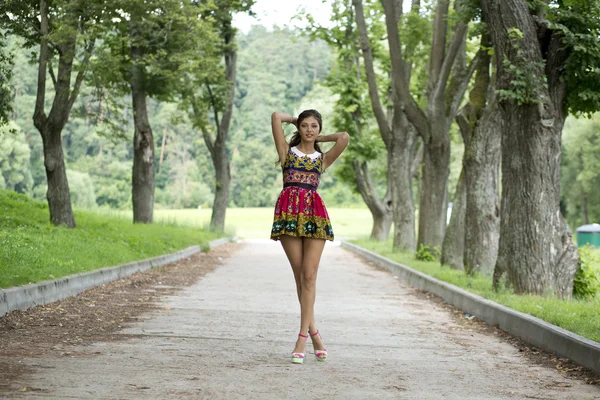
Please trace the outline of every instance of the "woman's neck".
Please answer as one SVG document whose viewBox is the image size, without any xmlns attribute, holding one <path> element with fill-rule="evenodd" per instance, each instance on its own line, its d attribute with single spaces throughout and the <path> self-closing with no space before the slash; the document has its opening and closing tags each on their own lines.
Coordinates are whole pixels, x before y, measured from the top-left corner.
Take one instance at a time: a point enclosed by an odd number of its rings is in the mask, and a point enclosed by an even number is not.
<svg viewBox="0 0 600 400">
<path fill-rule="evenodd" d="M 314 142 L 306 142 L 302 141 L 296 146 L 302 153 L 307 154 L 311 154 L 315 152 Z"/>
</svg>

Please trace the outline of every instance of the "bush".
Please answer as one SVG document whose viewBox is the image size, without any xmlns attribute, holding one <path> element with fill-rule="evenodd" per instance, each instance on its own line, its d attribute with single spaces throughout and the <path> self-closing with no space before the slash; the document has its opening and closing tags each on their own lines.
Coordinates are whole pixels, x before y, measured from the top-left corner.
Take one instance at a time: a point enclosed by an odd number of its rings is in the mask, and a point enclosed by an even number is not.
<svg viewBox="0 0 600 400">
<path fill-rule="evenodd" d="M 580 255 L 580 269 L 576 272 L 573 290 L 573 295 L 580 298 L 590 299 L 596 297 L 600 291 L 600 260 L 593 255 L 590 245 L 586 245 L 579 249 Z"/>
<path fill-rule="evenodd" d="M 441 257 L 441 253 L 438 247 L 434 247 L 427 245 L 420 244 L 415 256 L 416 259 L 422 261 L 439 261 L 440 257 Z"/>
</svg>

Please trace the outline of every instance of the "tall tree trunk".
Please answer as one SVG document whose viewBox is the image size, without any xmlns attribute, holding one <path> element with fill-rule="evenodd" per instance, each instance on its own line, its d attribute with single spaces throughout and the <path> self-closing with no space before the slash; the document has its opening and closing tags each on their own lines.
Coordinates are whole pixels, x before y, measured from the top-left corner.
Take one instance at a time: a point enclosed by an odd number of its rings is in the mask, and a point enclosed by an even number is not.
<svg viewBox="0 0 600 400">
<path fill-rule="evenodd" d="M 477 55 L 475 83 L 469 97 L 469 101 L 456 117 L 465 145 L 465 151 L 463 159 L 463 170 L 465 185 L 464 245 L 461 256 L 466 274 L 472 274 L 479 272 L 491 275 L 496 262 L 499 236 L 499 208 L 498 185 L 500 153 L 501 120 L 495 92 L 495 85 L 490 73 L 491 58 L 487 50 L 491 44 L 489 35 L 483 35 L 481 39 L 481 49 Z"/>
<path fill-rule="evenodd" d="M 377 209 L 376 211 L 372 211 L 373 221 L 373 225 L 370 237 L 371 240 L 381 241 L 385 241 L 389 236 L 393 220 L 393 214 L 386 209 Z"/>
<path fill-rule="evenodd" d="M 436 141 L 424 142 L 424 148 L 422 174 L 422 182 L 420 190 L 419 213 L 418 245 L 427 245 L 441 249 L 445 231 L 447 214 L 448 197 L 447 190 L 447 185 L 449 173 L 450 155 L 450 146 L 449 137 L 443 138 L 439 137 Z"/>
<path fill-rule="evenodd" d="M 454 194 L 450 219 L 445 230 L 440 261 L 442 265 L 448 265 L 455 269 L 461 270 L 464 268 L 463 259 L 465 244 L 465 223 L 466 201 L 466 178 L 463 164 Z M 464 72 L 466 69 L 466 39 L 462 45 L 460 50 L 457 55 L 454 68 Z M 461 128 L 462 137 L 466 148 L 466 141 Z"/>
<path fill-rule="evenodd" d="M 494 95 L 488 102 L 485 111 L 470 140 L 465 152 L 466 192 L 466 206 L 464 264 L 467 274 L 478 272 L 488 275 L 492 274 L 498 253 L 499 229 L 500 222 L 499 187 L 499 178 L 502 117 Z"/>
<path fill-rule="evenodd" d="M 55 46 L 59 48 L 58 73 L 55 77 L 50 61 L 48 6 L 47 0 L 40 0 L 40 49 L 38 73 L 37 93 L 33 121 L 42 138 L 44 161 L 48 185 L 47 196 L 51 222 L 56 225 L 65 225 L 72 228 L 76 225 L 71 205 L 70 194 L 62 146 L 62 131 L 69 117 L 73 105 L 79 93 L 94 45 L 94 40 L 89 40 L 84 50 L 84 57 L 81 63 L 72 88 L 71 83 L 73 64 L 77 47 L 77 26 L 56 40 Z M 50 113 L 46 115 L 45 110 L 47 71 L 50 70 L 55 92 Z"/>
<path fill-rule="evenodd" d="M 235 38 L 235 31 L 231 24 L 231 16 L 229 13 L 223 22 L 223 28 L 222 35 L 224 47 L 224 55 L 226 80 L 229 86 L 227 91 L 226 104 L 222 114 L 221 120 L 219 120 L 219 106 L 212 92 L 210 85 L 207 82 L 206 86 L 211 98 L 211 105 L 213 110 L 217 132 L 216 138 L 213 143 L 207 130 L 203 128 L 203 134 L 205 142 L 210 152 L 215 170 L 215 196 L 214 200 L 210 226 L 213 231 L 223 232 L 225 228 L 225 224 L 226 212 L 228 204 L 229 190 L 231 179 L 230 172 L 229 159 L 227 154 L 226 143 L 229 131 L 232 116 L 235 91 L 236 72 L 237 62 L 237 53 L 234 42 Z"/>
<path fill-rule="evenodd" d="M 53 129 L 46 124 L 40 131 L 43 142 L 44 163 L 46 174 L 48 187 L 46 195 L 49 207 L 51 222 L 55 225 L 65 225 L 71 228 L 76 226 L 71 204 L 70 193 L 67 177 L 60 129 Z"/>
<path fill-rule="evenodd" d="M 388 239 L 393 221 L 392 186 L 392 178 L 387 176 L 387 189 L 384 196 L 381 200 L 377 194 L 371 176 L 367 162 L 355 160 L 352 163 L 356 179 L 357 187 L 361 195 L 372 215 L 373 223 L 370 239 L 378 241 L 384 241 Z M 345 50 L 344 45 L 345 43 L 352 51 L 352 55 L 345 51 L 341 51 L 347 73 L 352 73 L 353 68 L 356 75 L 356 82 L 360 82 L 363 80 L 360 67 L 360 47 L 355 38 L 355 26 L 354 22 L 355 18 L 353 14 L 348 20 L 349 24 L 346 28 L 345 33 L 346 42 L 341 44 L 341 48 Z M 358 100 L 353 104 L 357 106 L 356 110 L 349 113 L 356 128 L 356 134 L 360 140 L 363 138 L 361 116 L 363 113 L 362 106 Z M 352 13 L 352 6 L 350 0 L 348 6 L 349 12 Z M 345 128 L 338 127 L 338 129 L 345 130 Z"/>
<path fill-rule="evenodd" d="M 215 168 L 215 176 L 216 180 L 215 185 L 215 193 L 210 226 L 213 231 L 224 232 L 227 206 L 229 195 L 229 190 L 231 179 L 229 161 L 225 149 L 216 149 L 213 159 L 213 164 Z"/>
<path fill-rule="evenodd" d="M 356 11 L 356 20 L 359 30 L 360 40 L 368 83 L 370 101 L 378 124 L 379 130 L 388 152 L 388 180 L 391 180 L 390 184 L 394 225 L 394 250 L 415 251 L 415 241 L 414 201 L 412 195 L 412 162 L 416 148 L 416 131 L 411 128 L 404 112 L 404 105 L 401 97 L 396 91 L 396 86 L 392 87 L 393 110 L 391 125 L 389 122 L 380 100 L 376 79 L 374 63 L 366 25 L 362 0 L 352 0 Z M 407 78 L 407 65 L 393 63 L 391 73 L 393 82 Z M 390 46 L 390 56 L 400 57 L 400 46 Z M 396 26 L 400 15 L 397 7 L 392 13 Z"/>
<path fill-rule="evenodd" d="M 146 102 L 147 96 L 144 84 L 144 72 L 141 64 L 144 54 L 143 48 L 133 45 L 131 49 L 131 57 L 132 61 L 130 85 L 131 89 L 134 121 L 134 135 L 133 146 L 134 154 L 132 178 L 133 223 L 153 223 L 154 190 L 155 185 L 154 156 L 154 142 L 153 133 L 149 122 Z"/>
<path fill-rule="evenodd" d="M 452 205 L 452 211 L 449 223 L 446 230 L 442 246 L 442 251 L 441 264 L 450 266 L 455 269 L 464 270 L 463 256 L 465 248 L 465 222 L 467 187 L 465 173 L 465 169 L 463 168 L 459 177 Z"/>
<path fill-rule="evenodd" d="M 529 69 L 526 73 L 532 76 L 547 76 L 547 86 L 540 84 L 530 88 L 532 95 L 518 103 L 513 99 L 506 99 L 501 102 L 502 119 L 506 122 L 502 127 L 502 192 L 500 234 L 498 258 L 494 274 L 496 283 L 499 274 L 506 271 L 509 282 L 517 293 L 555 294 L 561 297 L 571 297 L 574 275 L 578 267 L 578 252 L 560 215 L 560 178 L 561 135 L 565 117 L 565 104 L 566 84 L 559 74 L 567 57 L 559 35 L 549 30 L 538 32 L 526 0 L 482 0 L 482 6 L 489 28 L 496 56 L 497 86 L 503 90 L 514 90 L 511 85 L 514 78 L 507 64 L 518 65 Z M 523 35 L 517 39 L 509 37 L 509 32 L 517 28 Z"/>
<path fill-rule="evenodd" d="M 587 203 L 587 196 L 586 192 L 582 188 L 581 197 L 582 217 L 582 224 L 585 225 L 589 224 L 588 210 Z"/>
<path fill-rule="evenodd" d="M 393 137 L 388 152 L 388 178 L 391 182 L 394 223 L 393 244 L 394 250 L 409 251 L 414 251 L 416 247 L 415 224 L 415 211 L 412 186 L 412 178 L 413 174 L 412 165 L 416 150 L 417 136 L 416 132 L 403 113 L 398 113 L 399 120 L 393 121 Z"/>
</svg>

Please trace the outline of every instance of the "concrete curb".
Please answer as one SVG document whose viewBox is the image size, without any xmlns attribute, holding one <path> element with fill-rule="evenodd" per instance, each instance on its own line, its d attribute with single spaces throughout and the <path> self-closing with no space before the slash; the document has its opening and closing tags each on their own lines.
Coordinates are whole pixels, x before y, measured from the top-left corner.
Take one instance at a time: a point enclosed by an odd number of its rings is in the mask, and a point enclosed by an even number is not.
<svg viewBox="0 0 600 400">
<path fill-rule="evenodd" d="M 188 248 L 174 253 L 112 267 L 107 267 L 89 272 L 81 273 L 43 282 L 4 289 L 0 289 L 0 318 L 12 310 L 25 309 L 38 305 L 46 304 L 67 298 L 86 290 L 130 275 L 136 272 L 145 270 L 177 261 L 202 251 L 200 246 L 192 246 Z M 222 238 L 209 242 L 210 249 L 230 242 L 231 238 Z"/>
<path fill-rule="evenodd" d="M 447 302 L 491 325 L 496 325 L 501 329 L 533 345 L 545 350 L 570 359 L 600 374 L 600 343 L 585 338 L 559 327 L 527 314 L 516 311 L 509 308 L 417 271 L 367 250 L 347 242 L 343 240 L 342 247 L 355 253 L 396 274 L 411 286 L 428 292 L 440 297 Z"/>
</svg>

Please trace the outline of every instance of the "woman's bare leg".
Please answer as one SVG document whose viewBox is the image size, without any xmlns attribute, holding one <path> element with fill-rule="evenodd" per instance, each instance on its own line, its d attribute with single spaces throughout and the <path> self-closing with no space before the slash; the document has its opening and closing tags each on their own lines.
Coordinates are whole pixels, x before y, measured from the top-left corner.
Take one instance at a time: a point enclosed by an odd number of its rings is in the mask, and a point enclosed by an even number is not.
<svg viewBox="0 0 600 400">
<path fill-rule="evenodd" d="M 321 256 L 324 248 L 325 243 L 325 239 L 315 239 L 303 238 L 303 249 L 302 268 L 300 277 L 301 289 L 300 293 L 301 313 L 301 321 L 300 332 L 306 335 L 312 322 L 312 332 L 316 332 L 314 325 L 314 306 L 316 295 L 316 284 L 317 274 Z M 303 352 L 305 340 L 298 340 L 294 352 Z"/>
<path fill-rule="evenodd" d="M 296 284 L 298 298 L 300 303 L 302 289 L 301 282 L 301 278 L 303 258 L 303 238 L 292 237 L 287 235 L 280 236 L 280 241 L 292 268 Z M 317 329 L 313 318 L 309 326 L 310 333 L 314 333 Z M 313 345 L 316 344 L 315 337 L 312 337 L 313 341 Z M 315 347 L 319 349 L 323 347 Z M 320 338 L 316 340 L 320 340 Z"/>
</svg>

